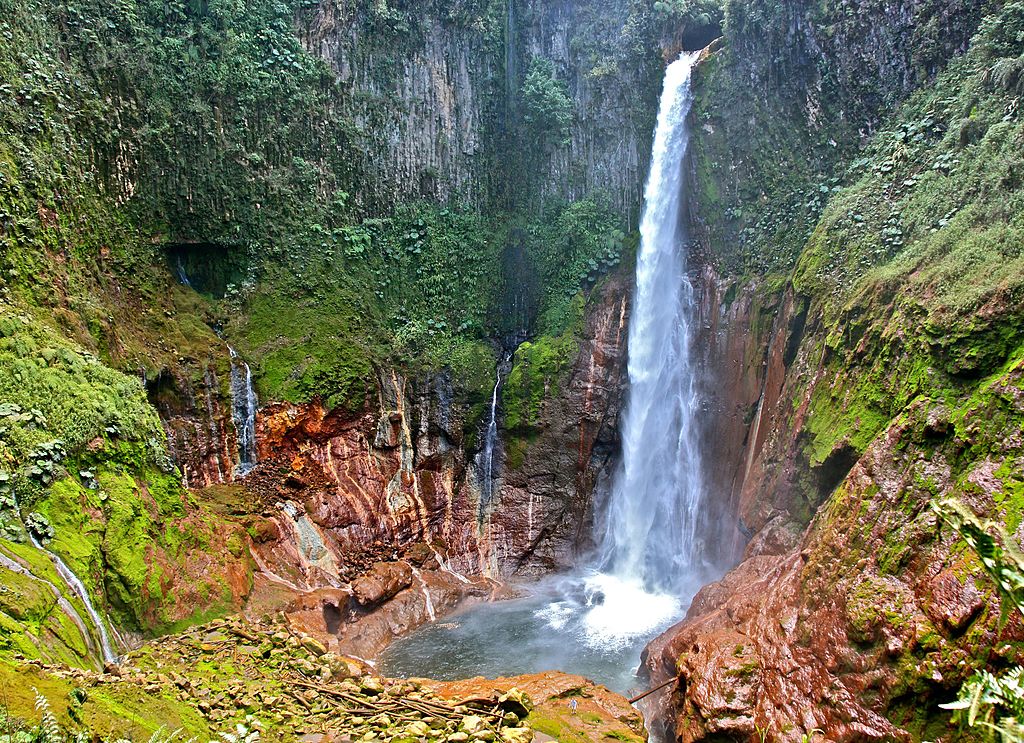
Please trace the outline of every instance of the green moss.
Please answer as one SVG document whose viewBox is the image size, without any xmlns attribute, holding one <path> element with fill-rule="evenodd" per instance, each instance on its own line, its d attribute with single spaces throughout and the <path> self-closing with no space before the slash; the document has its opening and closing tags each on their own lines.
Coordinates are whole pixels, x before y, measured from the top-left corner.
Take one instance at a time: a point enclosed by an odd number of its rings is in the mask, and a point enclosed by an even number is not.
<svg viewBox="0 0 1024 743">
<path fill-rule="evenodd" d="M 108 739 L 147 739 L 160 729 L 167 731 L 182 730 L 181 735 L 208 738 L 214 735 L 199 713 L 189 705 L 175 699 L 170 692 L 148 692 L 137 686 L 126 684 L 91 686 L 82 694 L 72 695 L 75 687 L 70 681 L 53 677 L 35 668 L 16 665 L 0 660 L 0 685 L 4 690 L 5 711 L 13 717 L 28 721 L 38 721 L 39 715 L 35 707 L 35 690 L 46 698 L 59 722 L 71 729 L 87 730 Z"/>
<path fill-rule="evenodd" d="M 527 723 L 533 730 L 550 736 L 560 743 L 584 743 L 588 742 L 588 736 L 575 729 L 560 717 L 545 714 L 535 709 L 527 719 Z"/>
<path fill-rule="evenodd" d="M 573 299 L 571 321 L 563 334 L 558 336 L 542 336 L 520 345 L 515 354 L 513 366 L 503 390 L 502 402 L 505 413 L 505 427 L 517 437 L 521 438 L 539 427 L 545 401 L 555 397 L 559 394 L 564 375 L 569 369 L 579 351 L 579 335 L 582 331 L 585 300 L 581 293 Z"/>
<path fill-rule="evenodd" d="M 517 349 L 513 368 L 506 383 L 503 395 L 503 404 L 505 412 L 505 427 L 513 431 L 526 432 L 540 427 L 544 401 L 556 397 L 559 393 L 563 374 L 568 370 L 578 346 L 575 338 L 542 336 L 531 342 L 525 342 Z"/>
<path fill-rule="evenodd" d="M 116 437 L 145 446 L 149 462 L 165 456 L 162 428 L 154 410 L 148 405 L 142 387 L 137 380 L 106 367 L 93 357 L 62 338 L 50 327 L 0 307 L 0 402 L 18 406 L 23 413 L 39 411 L 34 417 L 10 415 L 0 418 L 0 466 L 16 470 L 25 464 L 33 451 L 45 441 L 59 440 L 70 453 L 82 452 L 88 442 Z"/>
</svg>

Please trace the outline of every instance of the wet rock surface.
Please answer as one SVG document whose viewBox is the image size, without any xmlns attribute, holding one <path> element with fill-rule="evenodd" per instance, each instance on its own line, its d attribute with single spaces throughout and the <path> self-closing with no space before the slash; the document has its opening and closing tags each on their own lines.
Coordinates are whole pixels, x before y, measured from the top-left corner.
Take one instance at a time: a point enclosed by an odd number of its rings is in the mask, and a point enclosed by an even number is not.
<svg viewBox="0 0 1024 743">
<path fill-rule="evenodd" d="M 763 545 L 719 582 L 700 590 L 685 620 L 648 646 L 645 662 L 653 683 L 678 676 L 671 691 L 651 699 L 646 709 L 677 740 L 690 742 L 725 736 L 747 738 L 764 729 L 779 740 L 818 730 L 830 741 L 934 739 L 948 731 L 948 718 L 937 706 L 953 699 L 982 656 L 995 665 L 1016 663 L 1024 643 L 1024 626 L 1015 614 L 1001 626 L 999 598 L 978 576 L 980 567 L 951 530 L 941 527 L 929 505 L 935 495 L 957 494 L 979 513 L 995 516 L 1005 507 L 1004 483 L 1014 476 L 993 477 L 991 462 L 956 460 L 969 437 L 976 448 L 982 440 L 977 423 L 1021 416 L 1023 370 L 1019 364 L 999 379 L 967 410 L 961 427 L 934 439 L 935 404 L 918 400 L 875 439 L 818 513 L 797 545 L 789 549 L 777 537 L 753 538 Z M 1002 457 L 1018 457 L 1020 438 L 998 437 Z"/>
</svg>

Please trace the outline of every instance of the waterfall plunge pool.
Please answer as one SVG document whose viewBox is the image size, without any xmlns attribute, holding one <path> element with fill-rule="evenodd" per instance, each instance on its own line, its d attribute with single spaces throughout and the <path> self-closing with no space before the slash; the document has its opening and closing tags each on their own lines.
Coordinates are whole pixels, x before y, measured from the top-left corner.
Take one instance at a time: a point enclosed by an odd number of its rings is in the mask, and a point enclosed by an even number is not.
<svg viewBox="0 0 1024 743">
<path fill-rule="evenodd" d="M 474 605 L 424 626 L 389 646 L 379 658 L 378 669 L 388 676 L 453 680 L 478 676 L 490 678 L 555 671 L 582 675 L 624 695 L 641 689 L 635 675 L 644 645 L 681 618 L 688 602 L 671 595 L 646 592 L 639 583 L 603 573 L 593 573 L 547 579 L 529 587 L 527 595 L 516 599 Z"/>
</svg>

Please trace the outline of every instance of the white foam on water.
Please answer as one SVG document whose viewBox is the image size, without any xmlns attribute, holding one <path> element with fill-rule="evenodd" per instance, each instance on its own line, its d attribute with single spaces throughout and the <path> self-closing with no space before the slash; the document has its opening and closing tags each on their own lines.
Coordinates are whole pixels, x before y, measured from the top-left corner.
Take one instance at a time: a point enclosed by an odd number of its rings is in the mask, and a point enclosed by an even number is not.
<svg viewBox="0 0 1024 743">
<path fill-rule="evenodd" d="M 540 609 L 535 612 L 535 616 L 540 619 L 544 620 L 549 627 L 554 630 L 561 630 L 566 627 L 577 613 L 577 608 L 567 601 L 555 601 Z"/>
<path fill-rule="evenodd" d="M 585 585 L 590 605 L 583 618 L 584 643 L 596 649 L 608 647 L 615 648 L 625 647 L 638 638 L 652 636 L 662 629 L 667 627 L 682 616 L 683 606 L 678 597 L 665 593 L 647 591 L 641 581 L 625 579 L 615 575 L 600 573 L 586 579 Z"/>
</svg>

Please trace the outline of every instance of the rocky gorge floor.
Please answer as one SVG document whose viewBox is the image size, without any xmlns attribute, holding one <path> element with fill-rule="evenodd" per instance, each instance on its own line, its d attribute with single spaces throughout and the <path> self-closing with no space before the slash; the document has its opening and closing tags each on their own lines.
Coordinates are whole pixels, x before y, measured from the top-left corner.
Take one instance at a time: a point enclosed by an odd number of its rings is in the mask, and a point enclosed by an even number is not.
<svg viewBox="0 0 1024 743">
<path fill-rule="evenodd" d="M 246 739 L 256 731 L 262 739 L 314 743 L 353 741 L 419 741 L 528 743 L 532 741 L 645 741 L 642 717 L 624 699 L 581 677 L 556 673 L 492 680 L 479 678 L 455 682 L 386 679 L 377 675 L 370 664 L 329 651 L 317 638 L 294 629 L 284 615 L 253 622 L 240 617 L 218 620 L 148 644 L 99 672 L 26 660 L 0 666 L 6 721 L 14 710 L 43 705 L 66 730 L 85 731 L 94 740 L 131 740 L 178 731 L 184 739 L 207 740 L 226 732 Z M 570 710 L 569 699 L 577 700 L 576 710 Z"/>
</svg>

